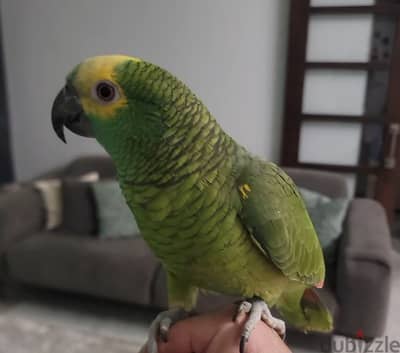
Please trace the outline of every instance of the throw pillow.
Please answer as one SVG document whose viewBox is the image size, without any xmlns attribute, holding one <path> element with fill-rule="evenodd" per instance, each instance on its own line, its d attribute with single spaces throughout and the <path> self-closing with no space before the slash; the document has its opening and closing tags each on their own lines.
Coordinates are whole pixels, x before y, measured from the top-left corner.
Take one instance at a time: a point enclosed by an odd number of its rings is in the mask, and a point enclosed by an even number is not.
<svg viewBox="0 0 400 353">
<path fill-rule="evenodd" d="M 43 202 L 45 210 L 46 218 L 45 229 L 50 230 L 57 228 L 61 224 L 62 220 L 62 204 L 61 181 L 58 179 L 50 179 L 48 180 L 38 180 L 33 183 L 34 187 L 40 192 Z"/>
<path fill-rule="evenodd" d="M 97 208 L 98 232 L 99 237 L 104 238 L 134 237 L 139 235 L 139 229 L 133 215 L 125 201 L 117 181 L 113 180 L 96 182 L 91 185 L 93 190 Z"/>
<path fill-rule="evenodd" d="M 302 196 L 320 241 L 325 257 L 327 263 L 332 263 L 335 258 L 335 252 L 338 241 L 343 229 L 343 224 L 347 211 L 349 200 L 345 198 L 339 198 L 333 199 L 317 192 L 302 188 L 298 188 Z"/>
<path fill-rule="evenodd" d="M 63 202 L 62 181 L 59 179 L 44 179 L 32 182 L 34 186 L 41 194 L 46 212 L 46 222 L 45 227 L 48 231 L 56 228 L 60 226 L 63 222 Z M 98 180 L 99 177 L 97 172 L 93 172 L 82 175 L 77 180 L 88 182 Z"/>
<path fill-rule="evenodd" d="M 85 235 L 95 234 L 97 230 L 96 214 L 95 209 L 95 204 L 92 191 L 90 187 L 90 183 L 72 179 L 67 179 L 63 181 L 62 189 L 63 195 L 63 215 L 62 228 L 74 234 Z"/>
</svg>

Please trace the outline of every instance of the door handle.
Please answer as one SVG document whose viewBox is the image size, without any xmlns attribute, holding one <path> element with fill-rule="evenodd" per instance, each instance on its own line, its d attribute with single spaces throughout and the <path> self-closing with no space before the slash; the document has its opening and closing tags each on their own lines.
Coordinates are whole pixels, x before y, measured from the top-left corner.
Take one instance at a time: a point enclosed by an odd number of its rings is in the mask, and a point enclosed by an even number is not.
<svg viewBox="0 0 400 353">
<path fill-rule="evenodd" d="M 396 160 L 397 140 L 400 133 L 400 124 L 398 123 L 393 123 L 389 125 L 389 129 L 390 147 L 388 156 L 385 157 L 384 162 L 384 167 L 388 169 L 394 169 L 396 166 Z"/>
</svg>

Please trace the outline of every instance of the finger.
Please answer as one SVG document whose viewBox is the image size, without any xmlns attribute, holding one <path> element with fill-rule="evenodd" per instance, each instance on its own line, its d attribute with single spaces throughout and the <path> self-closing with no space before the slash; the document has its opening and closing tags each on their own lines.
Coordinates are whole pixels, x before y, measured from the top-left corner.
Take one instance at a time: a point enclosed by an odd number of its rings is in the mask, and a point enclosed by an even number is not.
<svg viewBox="0 0 400 353">
<path fill-rule="evenodd" d="M 191 336 L 190 323 L 186 322 L 189 320 L 182 320 L 175 324 L 171 327 L 168 333 L 168 341 L 166 342 L 159 339 L 158 346 L 158 353 L 189 353 L 193 352 L 191 345 Z"/>
<path fill-rule="evenodd" d="M 178 322 L 172 326 L 169 332 L 168 342 L 158 342 L 159 353 L 181 353 L 204 352 L 210 341 L 215 335 L 221 325 L 230 320 L 233 307 L 229 307 L 221 311 L 194 316 Z"/>
<path fill-rule="evenodd" d="M 254 353 L 258 352 L 269 353 L 290 353 L 289 349 L 274 330 L 269 327 L 262 322 L 259 322 L 256 326 L 245 349 L 245 353 Z M 227 322 L 222 325 L 212 340 L 206 352 L 209 353 L 237 353 L 239 348 L 241 332 L 243 331 L 244 318 L 239 325 L 232 322 Z"/>
<path fill-rule="evenodd" d="M 239 348 L 240 335 L 240 331 L 235 323 L 231 322 L 222 325 L 216 333 L 210 343 L 206 350 L 206 353 L 237 353 Z"/>
<path fill-rule="evenodd" d="M 209 345 L 212 339 L 220 329 L 226 322 L 232 322 L 232 312 L 236 309 L 233 305 L 216 312 L 212 312 L 194 317 L 188 322 L 189 326 L 192 347 L 194 352 L 204 352 Z"/>
</svg>

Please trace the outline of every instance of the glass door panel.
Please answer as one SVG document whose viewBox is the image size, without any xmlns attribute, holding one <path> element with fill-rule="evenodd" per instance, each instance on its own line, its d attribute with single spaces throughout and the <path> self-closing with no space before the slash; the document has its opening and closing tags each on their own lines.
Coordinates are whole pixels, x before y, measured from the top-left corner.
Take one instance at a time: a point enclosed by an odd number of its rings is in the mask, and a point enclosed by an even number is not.
<svg viewBox="0 0 400 353">
<path fill-rule="evenodd" d="M 303 122 L 300 131 L 299 162 L 304 163 L 330 164 L 348 166 L 354 166 L 358 164 L 360 149 L 360 144 L 362 133 L 362 128 L 361 124 L 355 123 L 327 122 L 317 122 L 311 121 L 309 122 Z"/>
<path fill-rule="evenodd" d="M 302 105 L 304 114 L 325 114 L 348 115 L 360 115 L 364 114 L 365 98 L 365 94 L 367 82 L 367 71 L 363 70 L 329 70 L 311 69 L 306 71 L 305 75 L 303 101 Z"/>
<path fill-rule="evenodd" d="M 368 62 L 371 49 L 371 37 L 373 25 L 373 14 L 363 14 L 361 15 L 314 15 L 310 17 L 308 29 L 308 36 L 306 54 L 306 62 Z"/>
</svg>

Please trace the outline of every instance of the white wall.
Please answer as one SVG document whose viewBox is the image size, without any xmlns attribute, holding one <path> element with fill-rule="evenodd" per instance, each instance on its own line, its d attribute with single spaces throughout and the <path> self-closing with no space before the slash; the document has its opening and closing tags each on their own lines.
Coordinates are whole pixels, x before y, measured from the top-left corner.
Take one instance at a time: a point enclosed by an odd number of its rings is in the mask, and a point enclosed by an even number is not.
<svg viewBox="0 0 400 353">
<path fill-rule="evenodd" d="M 51 128 L 50 111 L 53 98 L 62 85 L 67 72 L 87 56 L 110 53 L 125 53 L 141 57 L 165 67 L 185 81 L 203 100 L 225 129 L 253 152 L 269 159 L 277 159 L 280 140 L 285 69 L 288 10 L 289 0 L 112 0 L 3 0 L 2 7 L 3 27 L 11 118 L 13 151 L 18 179 L 26 179 L 51 167 L 60 165 L 80 154 L 103 153 L 96 142 L 68 134 L 68 145 L 63 145 L 56 137 Z"/>
</svg>

